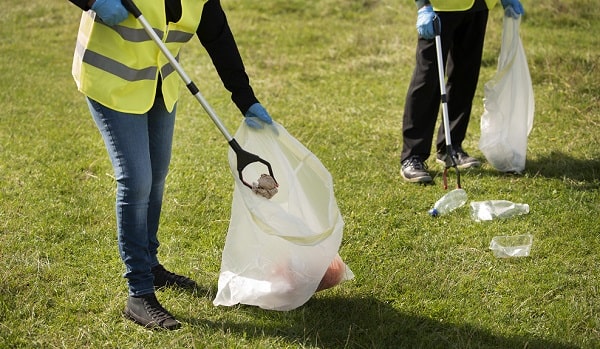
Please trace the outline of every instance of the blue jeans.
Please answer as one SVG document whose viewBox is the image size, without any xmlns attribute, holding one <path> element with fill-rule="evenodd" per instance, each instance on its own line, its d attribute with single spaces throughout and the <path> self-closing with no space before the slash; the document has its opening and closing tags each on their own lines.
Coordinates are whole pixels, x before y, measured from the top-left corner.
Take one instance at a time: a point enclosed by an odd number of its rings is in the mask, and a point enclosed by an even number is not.
<svg viewBox="0 0 600 349">
<path fill-rule="evenodd" d="M 157 236 L 165 182 L 171 156 L 173 134 L 176 110 L 169 113 L 166 109 L 162 98 L 157 97 L 151 109 L 144 114 L 129 114 L 116 111 L 88 98 L 87 102 L 91 113 L 102 136 L 112 164 L 117 183 L 116 202 L 116 213 L 118 244 L 119 252 L 126 269 L 124 276 L 128 281 L 130 295 L 137 296 L 154 292 L 151 268 L 159 264 L 157 254 L 159 243 Z"/>
</svg>

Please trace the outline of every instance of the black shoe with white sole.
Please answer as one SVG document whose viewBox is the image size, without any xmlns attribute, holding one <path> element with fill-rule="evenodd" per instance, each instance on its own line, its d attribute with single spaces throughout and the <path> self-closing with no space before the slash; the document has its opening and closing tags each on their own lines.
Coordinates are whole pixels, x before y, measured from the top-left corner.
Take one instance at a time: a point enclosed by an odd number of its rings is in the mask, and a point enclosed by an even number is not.
<svg viewBox="0 0 600 349">
<path fill-rule="evenodd" d="M 470 156 L 461 148 L 455 148 L 456 155 L 456 159 L 457 165 L 456 163 L 458 169 L 465 169 L 469 168 L 478 167 L 481 165 L 480 161 L 475 158 Z M 446 165 L 447 155 L 446 153 L 442 153 L 438 152 L 436 156 L 436 161 L 441 164 Z"/>
<path fill-rule="evenodd" d="M 427 171 L 427 165 L 421 160 L 419 156 L 414 155 L 402 161 L 401 176 L 407 181 L 417 183 L 427 183 L 432 182 L 432 178 Z"/>
</svg>

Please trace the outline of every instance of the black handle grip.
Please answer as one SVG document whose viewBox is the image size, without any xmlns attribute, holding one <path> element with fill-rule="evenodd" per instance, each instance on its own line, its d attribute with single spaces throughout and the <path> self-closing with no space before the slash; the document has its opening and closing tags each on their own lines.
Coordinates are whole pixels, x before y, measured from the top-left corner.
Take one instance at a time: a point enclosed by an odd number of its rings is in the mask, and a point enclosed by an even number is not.
<svg viewBox="0 0 600 349">
<path fill-rule="evenodd" d="M 440 18 L 436 15 L 433 19 L 433 23 L 434 31 L 435 35 L 437 36 L 441 35 L 441 22 Z M 132 0 L 128 0 L 130 1 Z"/>
<path fill-rule="evenodd" d="M 121 0 L 122 5 L 136 18 L 140 17 L 142 14 L 138 7 L 135 4 L 132 0 Z"/>
</svg>

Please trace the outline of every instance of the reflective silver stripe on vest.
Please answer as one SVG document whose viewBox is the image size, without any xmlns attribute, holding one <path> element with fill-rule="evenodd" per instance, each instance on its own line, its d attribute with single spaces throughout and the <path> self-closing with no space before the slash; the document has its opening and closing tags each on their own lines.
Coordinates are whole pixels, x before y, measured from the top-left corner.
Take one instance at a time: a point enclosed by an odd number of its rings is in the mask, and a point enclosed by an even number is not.
<svg viewBox="0 0 600 349">
<path fill-rule="evenodd" d="M 175 71 L 175 70 L 171 64 L 169 63 L 168 63 L 164 65 L 160 68 L 162 78 L 164 79 Z M 179 63 L 179 53 L 175 58 Z"/>
<path fill-rule="evenodd" d="M 84 62 L 128 81 L 154 80 L 156 79 L 157 69 L 156 67 L 149 67 L 141 69 L 133 69 L 117 61 L 89 50 L 85 50 L 82 61 Z"/>
<path fill-rule="evenodd" d="M 143 42 L 151 40 L 150 36 L 146 32 L 143 28 L 137 29 L 132 28 L 119 25 L 115 25 L 110 28 L 116 31 L 124 40 L 132 42 Z M 159 29 L 153 28 L 156 34 L 162 39 L 165 33 Z M 96 15 L 94 21 L 100 24 L 107 25 Z"/>
<path fill-rule="evenodd" d="M 114 26 L 110 27 L 118 33 L 124 40 L 132 42 L 140 42 L 149 41 L 150 38 L 143 28 L 137 29 L 132 28 L 119 25 Z M 173 30 L 168 33 L 166 41 L 167 43 L 171 42 L 186 43 L 192 38 L 194 34 L 182 31 Z M 163 39 L 164 32 L 158 29 L 154 28 L 153 29 L 159 38 Z M 97 15 L 94 20 L 94 21 L 101 24 L 106 25 Z"/>
<path fill-rule="evenodd" d="M 189 41 L 193 36 L 194 34 L 189 33 L 181 31 L 179 31 L 173 30 L 175 31 L 170 31 L 168 32 L 166 42 L 172 42 L 185 43 Z"/>
<path fill-rule="evenodd" d="M 132 42 L 141 42 L 150 41 L 151 39 L 144 29 L 135 29 L 118 25 L 112 28 L 125 40 Z M 162 39 L 164 34 L 162 31 L 155 28 L 153 28 L 154 32 L 158 35 L 158 37 Z"/>
</svg>

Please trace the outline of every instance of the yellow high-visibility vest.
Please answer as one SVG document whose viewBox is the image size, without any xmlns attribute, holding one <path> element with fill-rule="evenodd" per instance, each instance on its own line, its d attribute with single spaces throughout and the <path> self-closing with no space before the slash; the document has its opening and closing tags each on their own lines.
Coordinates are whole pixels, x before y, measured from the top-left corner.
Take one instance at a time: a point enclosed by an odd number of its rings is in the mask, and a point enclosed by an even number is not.
<svg viewBox="0 0 600 349">
<path fill-rule="evenodd" d="M 430 0 L 434 11 L 462 11 L 470 9 L 474 5 L 475 0 Z M 485 0 L 488 10 L 494 7 L 499 0 Z"/>
<path fill-rule="evenodd" d="M 162 93 L 167 111 L 172 111 L 179 96 L 180 81 L 176 72 L 137 20 L 130 14 L 126 20 L 113 27 L 106 26 L 91 10 L 82 14 L 72 68 L 72 73 L 79 90 L 88 97 L 118 112 L 141 114 L 147 112 L 153 104 L 159 77 L 162 79 Z M 178 59 L 181 46 L 192 38 L 199 24 L 204 2 L 196 0 L 181 0 L 182 16 L 177 23 L 167 23 L 163 1 L 147 0 L 137 4 L 144 16 L 174 56 Z"/>
</svg>

